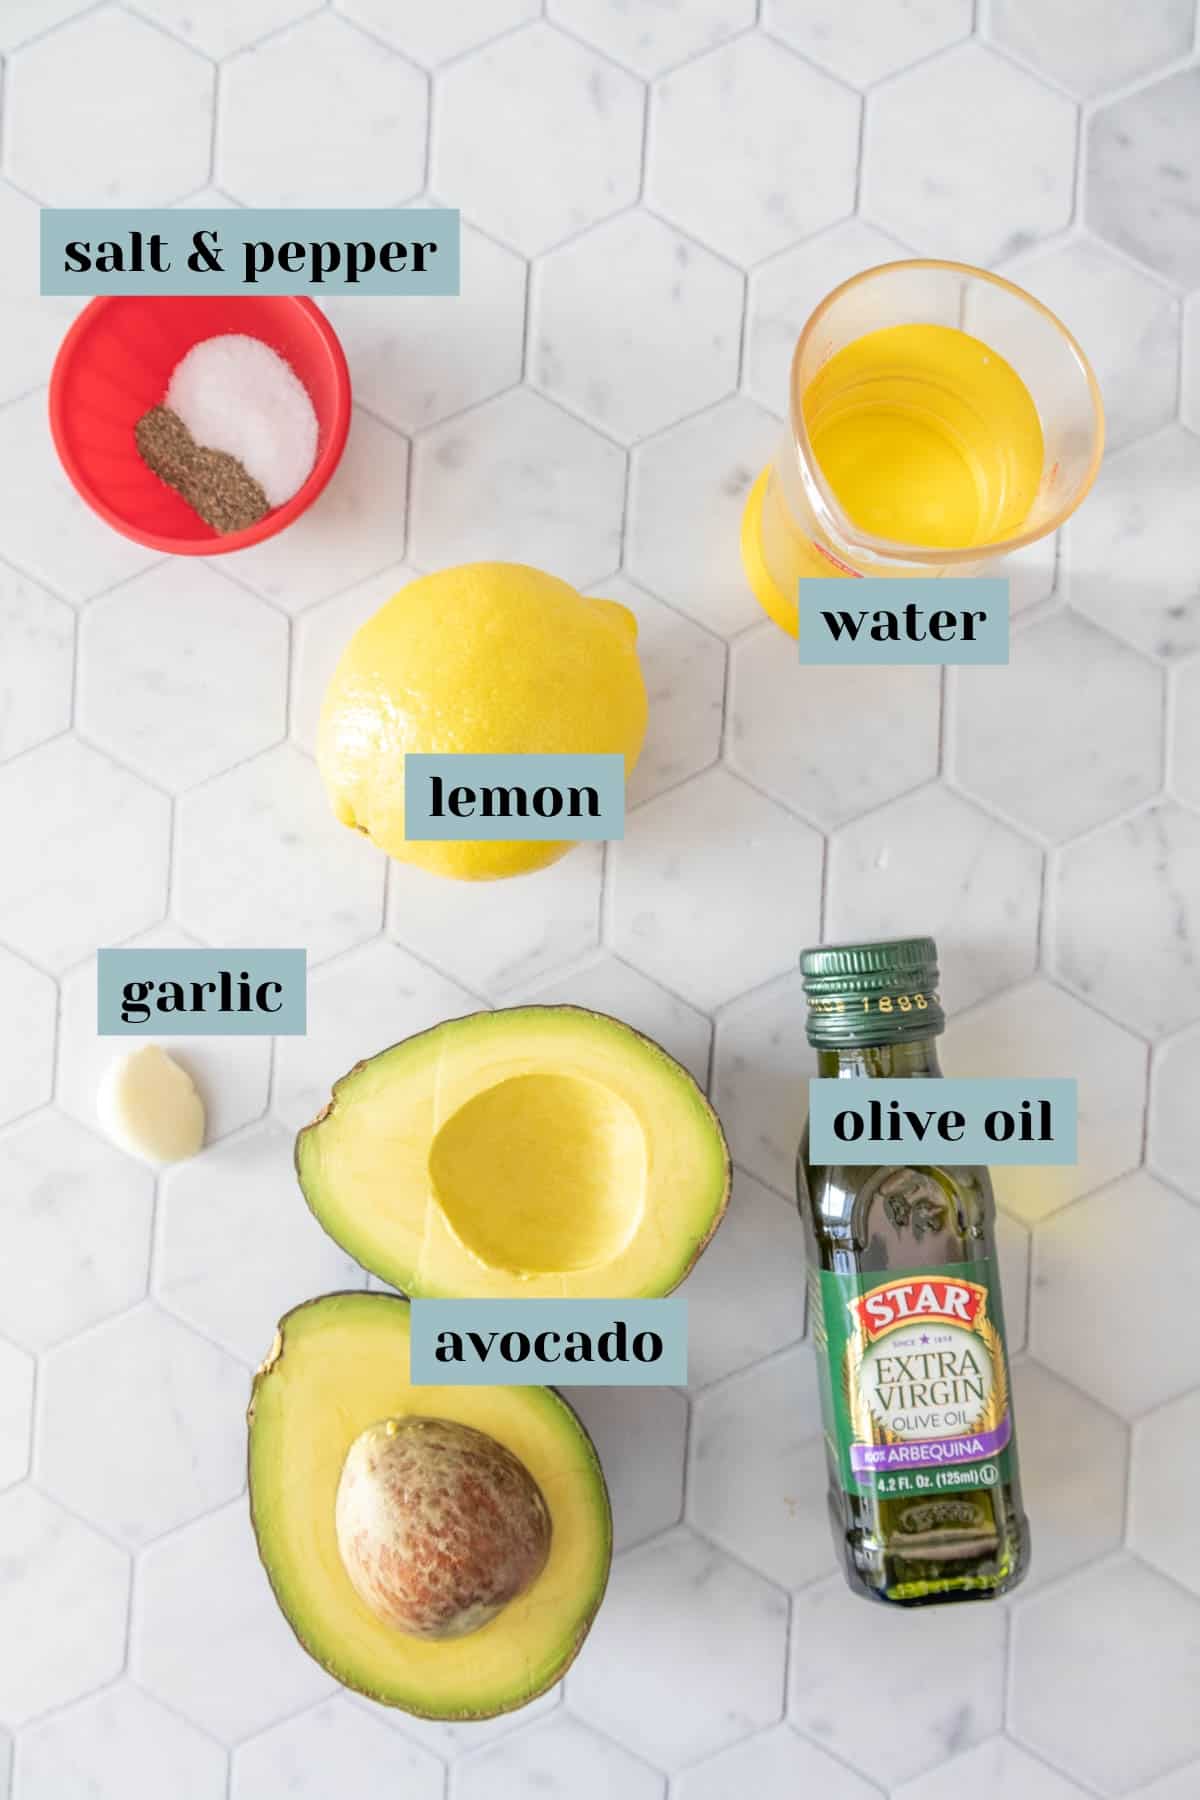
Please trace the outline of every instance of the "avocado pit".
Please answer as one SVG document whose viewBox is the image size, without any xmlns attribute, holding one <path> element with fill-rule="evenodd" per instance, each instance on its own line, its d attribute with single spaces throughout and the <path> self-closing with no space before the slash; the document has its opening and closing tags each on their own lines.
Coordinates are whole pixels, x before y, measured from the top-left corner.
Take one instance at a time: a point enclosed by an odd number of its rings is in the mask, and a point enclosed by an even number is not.
<svg viewBox="0 0 1200 1800">
<path fill-rule="evenodd" d="M 539 1486 L 521 1461 L 490 1435 L 454 1421 L 411 1415 L 373 1423 L 356 1438 L 345 1459 L 334 1506 L 337 1545 L 346 1573 L 358 1596 L 379 1620 L 408 1635 L 428 1639 L 457 1639 L 481 1628 L 532 1585 L 547 1563 L 551 1537 L 550 1515 Z"/>
</svg>

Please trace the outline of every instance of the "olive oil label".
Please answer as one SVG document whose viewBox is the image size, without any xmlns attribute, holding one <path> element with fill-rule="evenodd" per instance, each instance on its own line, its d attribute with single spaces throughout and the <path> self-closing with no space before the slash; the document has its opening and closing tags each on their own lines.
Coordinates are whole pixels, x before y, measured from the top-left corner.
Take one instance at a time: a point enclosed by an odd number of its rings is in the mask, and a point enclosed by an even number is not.
<svg viewBox="0 0 1200 1800">
<path fill-rule="evenodd" d="M 919 1495 L 990 1486 L 1008 1479 L 1012 1422 L 999 1290 L 988 1261 L 976 1261 L 912 1270 L 847 1273 L 821 1271 L 814 1289 L 814 1339 L 825 1370 L 822 1392 L 826 1429 L 845 1491 L 856 1494 Z"/>
</svg>

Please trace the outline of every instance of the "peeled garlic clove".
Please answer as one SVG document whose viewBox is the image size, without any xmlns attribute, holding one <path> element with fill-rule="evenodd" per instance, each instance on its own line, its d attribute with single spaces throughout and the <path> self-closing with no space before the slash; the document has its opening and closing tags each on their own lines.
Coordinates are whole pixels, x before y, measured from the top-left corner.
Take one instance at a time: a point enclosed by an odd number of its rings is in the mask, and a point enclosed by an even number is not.
<svg viewBox="0 0 1200 1800">
<path fill-rule="evenodd" d="M 205 1116 L 203 1102 L 189 1075 L 169 1054 L 155 1044 L 147 1044 L 116 1060 L 107 1070 L 98 1095 L 97 1110 L 104 1129 L 120 1147 L 153 1163 L 166 1164 L 194 1156 L 204 1142 Z"/>
</svg>

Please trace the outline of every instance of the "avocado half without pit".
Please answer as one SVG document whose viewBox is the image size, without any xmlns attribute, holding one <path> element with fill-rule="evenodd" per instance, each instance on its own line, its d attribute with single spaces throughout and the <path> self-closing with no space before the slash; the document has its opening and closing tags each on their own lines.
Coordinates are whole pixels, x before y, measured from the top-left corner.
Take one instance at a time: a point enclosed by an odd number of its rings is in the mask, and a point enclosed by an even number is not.
<svg viewBox="0 0 1200 1800">
<path fill-rule="evenodd" d="M 482 1719 L 523 1706 L 561 1678 L 587 1634 L 604 1592 L 611 1555 L 611 1513 L 603 1476 L 591 1440 L 570 1407 L 551 1389 L 536 1387 L 422 1387 L 409 1384 L 409 1302 L 397 1296 L 357 1292 L 330 1295 L 300 1306 L 282 1319 L 271 1353 L 255 1378 L 249 1413 L 249 1499 L 259 1551 L 279 1604 L 305 1649 L 338 1680 L 376 1700 L 431 1719 Z"/>
<path fill-rule="evenodd" d="M 649 1297 L 665 1295 L 683 1280 L 716 1228 L 728 1201 L 731 1162 L 718 1119 L 690 1075 L 657 1045 L 614 1018 L 568 1005 L 486 1011 L 442 1023 L 359 1064 L 334 1085 L 332 1101 L 296 1141 L 297 1172 L 308 1204 L 328 1233 L 362 1265 L 392 1286 L 417 1297 Z"/>
</svg>

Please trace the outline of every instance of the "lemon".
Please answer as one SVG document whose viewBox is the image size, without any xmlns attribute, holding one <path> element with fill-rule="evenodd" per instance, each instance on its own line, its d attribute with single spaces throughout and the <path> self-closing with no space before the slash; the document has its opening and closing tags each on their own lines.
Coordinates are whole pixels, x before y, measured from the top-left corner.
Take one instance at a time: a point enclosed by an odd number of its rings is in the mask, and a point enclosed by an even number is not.
<svg viewBox="0 0 1200 1800">
<path fill-rule="evenodd" d="M 532 871 L 554 862 L 572 846 L 568 841 L 408 841 L 404 833 L 405 759 L 408 753 L 621 753 L 628 779 L 643 744 L 648 703 L 636 651 L 636 619 L 618 602 L 586 598 L 562 580 L 525 565 L 490 562 L 458 566 L 417 579 L 391 597 L 349 640 L 325 696 L 318 734 L 318 762 L 335 814 L 394 858 L 460 880 L 488 880 Z"/>
</svg>

